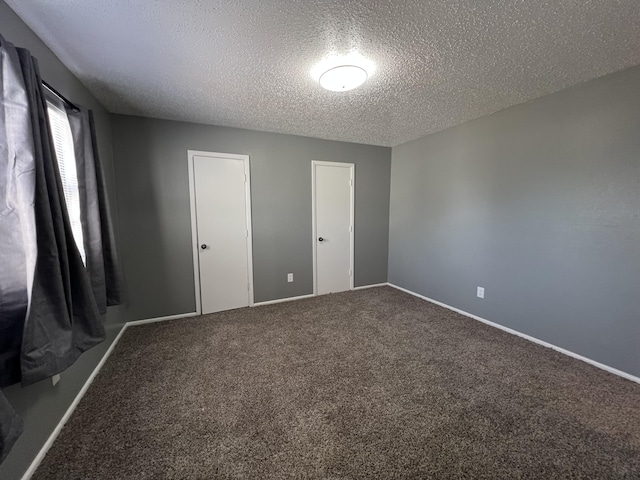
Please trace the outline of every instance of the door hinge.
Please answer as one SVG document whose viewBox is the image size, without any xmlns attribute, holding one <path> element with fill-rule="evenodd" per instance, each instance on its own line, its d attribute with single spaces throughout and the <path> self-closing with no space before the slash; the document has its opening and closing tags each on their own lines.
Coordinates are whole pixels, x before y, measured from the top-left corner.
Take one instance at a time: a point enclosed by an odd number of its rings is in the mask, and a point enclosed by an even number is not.
<svg viewBox="0 0 640 480">
<path fill-rule="evenodd" d="M 352 276 L 352 271 L 350 268 L 349 272 L 349 276 Z"/>
<path fill-rule="evenodd" d="M 353 227 L 354 226 L 350 225 L 349 230 L 349 232 L 353 232 Z"/>
<path fill-rule="evenodd" d="M 248 282 L 247 287 L 247 291 L 250 291 L 250 285 Z"/>
<path fill-rule="evenodd" d="M 353 186 L 353 181 L 354 180 L 350 179 L 350 183 L 349 183 L 352 188 Z"/>
<path fill-rule="evenodd" d="M 244 174 L 244 181 L 246 184 L 247 180 L 247 176 L 248 175 Z"/>
<path fill-rule="evenodd" d="M 246 233 L 246 238 L 249 238 L 249 233 L 247 228 Z"/>
</svg>

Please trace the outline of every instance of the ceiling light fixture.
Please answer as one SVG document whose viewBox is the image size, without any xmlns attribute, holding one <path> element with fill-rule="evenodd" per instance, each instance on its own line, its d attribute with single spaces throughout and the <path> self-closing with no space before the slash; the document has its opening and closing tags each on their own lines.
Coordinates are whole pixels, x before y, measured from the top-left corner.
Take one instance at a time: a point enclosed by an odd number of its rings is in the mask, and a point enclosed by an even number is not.
<svg viewBox="0 0 640 480">
<path fill-rule="evenodd" d="M 348 91 L 356 88 L 363 84 L 367 79 L 368 75 L 366 71 L 362 68 L 354 65 L 341 65 L 332 68 L 324 72 L 319 78 L 319 82 L 322 87 L 328 90 L 337 92 Z"/>
<path fill-rule="evenodd" d="M 319 83 L 324 88 L 331 91 L 340 92 L 348 91 L 356 88 L 360 86 L 372 76 L 376 69 L 374 63 L 360 54 L 359 52 L 353 50 L 345 55 L 340 55 L 336 53 L 331 53 L 325 56 L 321 61 L 314 65 L 310 72 L 313 79 Z"/>
</svg>

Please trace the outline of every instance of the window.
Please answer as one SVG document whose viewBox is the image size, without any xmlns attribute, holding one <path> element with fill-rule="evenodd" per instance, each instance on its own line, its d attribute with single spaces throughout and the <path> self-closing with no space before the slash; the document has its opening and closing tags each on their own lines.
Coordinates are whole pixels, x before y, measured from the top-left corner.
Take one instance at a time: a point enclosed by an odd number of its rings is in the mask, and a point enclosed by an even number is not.
<svg viewBox="0 0 640 480">
<path fill-rule="evenodd" d="M 72 133 L 66 111 L 52 102 L 47 100 L 49 121 L 52 133 L 57 161 L 59 168 L 63 189 L 73 235 L 84 264 L 86 265 L 86 255 L 84 245 L 84 240 L 81 222 L 80 195 L 78 186 L 77 167 Z"/>
</svg>

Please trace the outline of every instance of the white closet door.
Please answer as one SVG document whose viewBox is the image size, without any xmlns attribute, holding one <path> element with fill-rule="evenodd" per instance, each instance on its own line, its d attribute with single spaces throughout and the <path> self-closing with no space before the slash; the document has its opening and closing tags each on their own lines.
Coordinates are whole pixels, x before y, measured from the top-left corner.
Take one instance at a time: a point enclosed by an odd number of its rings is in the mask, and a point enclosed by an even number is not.
<svg viewBox="0 0 640 480">
<path fill-rule="evenodd" d="M 316 294 L 322 294 L 345 291 L 353 288 L 353 199 L 354 165 L 342 163 L 324 162 L 313 162 L 314 201 L 315 223 L 315 254 Z"/>
<path fill-rule="evenodd" d="M 195 154 L 193 158 L 193 172 L 194 178 L 201 302 L 202 314 L 248 306 L 250 297 L 248 245 L 250 241 L 247 221 L 248 217 L 247 190 L 245 164 L 244 159 L 213 157 Z"/>
</svg>

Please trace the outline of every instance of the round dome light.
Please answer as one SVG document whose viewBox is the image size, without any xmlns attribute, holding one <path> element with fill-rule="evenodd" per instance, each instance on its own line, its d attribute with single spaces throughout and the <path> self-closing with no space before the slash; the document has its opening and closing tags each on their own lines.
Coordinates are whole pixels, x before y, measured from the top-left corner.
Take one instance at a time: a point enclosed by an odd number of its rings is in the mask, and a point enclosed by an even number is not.
<svg viewBox="0 0 640 480">
<path fill-rule="evenodd" d="M 362 68 L 354 65 L 342 65 L 329 69 L 320 76 L 319 81 L 320 85 L 327 90 L 339 92 L 348 91 L 356 88 L 363 84 L 367 79 L 368 75 L 366 71 Z"/>
</svg>

